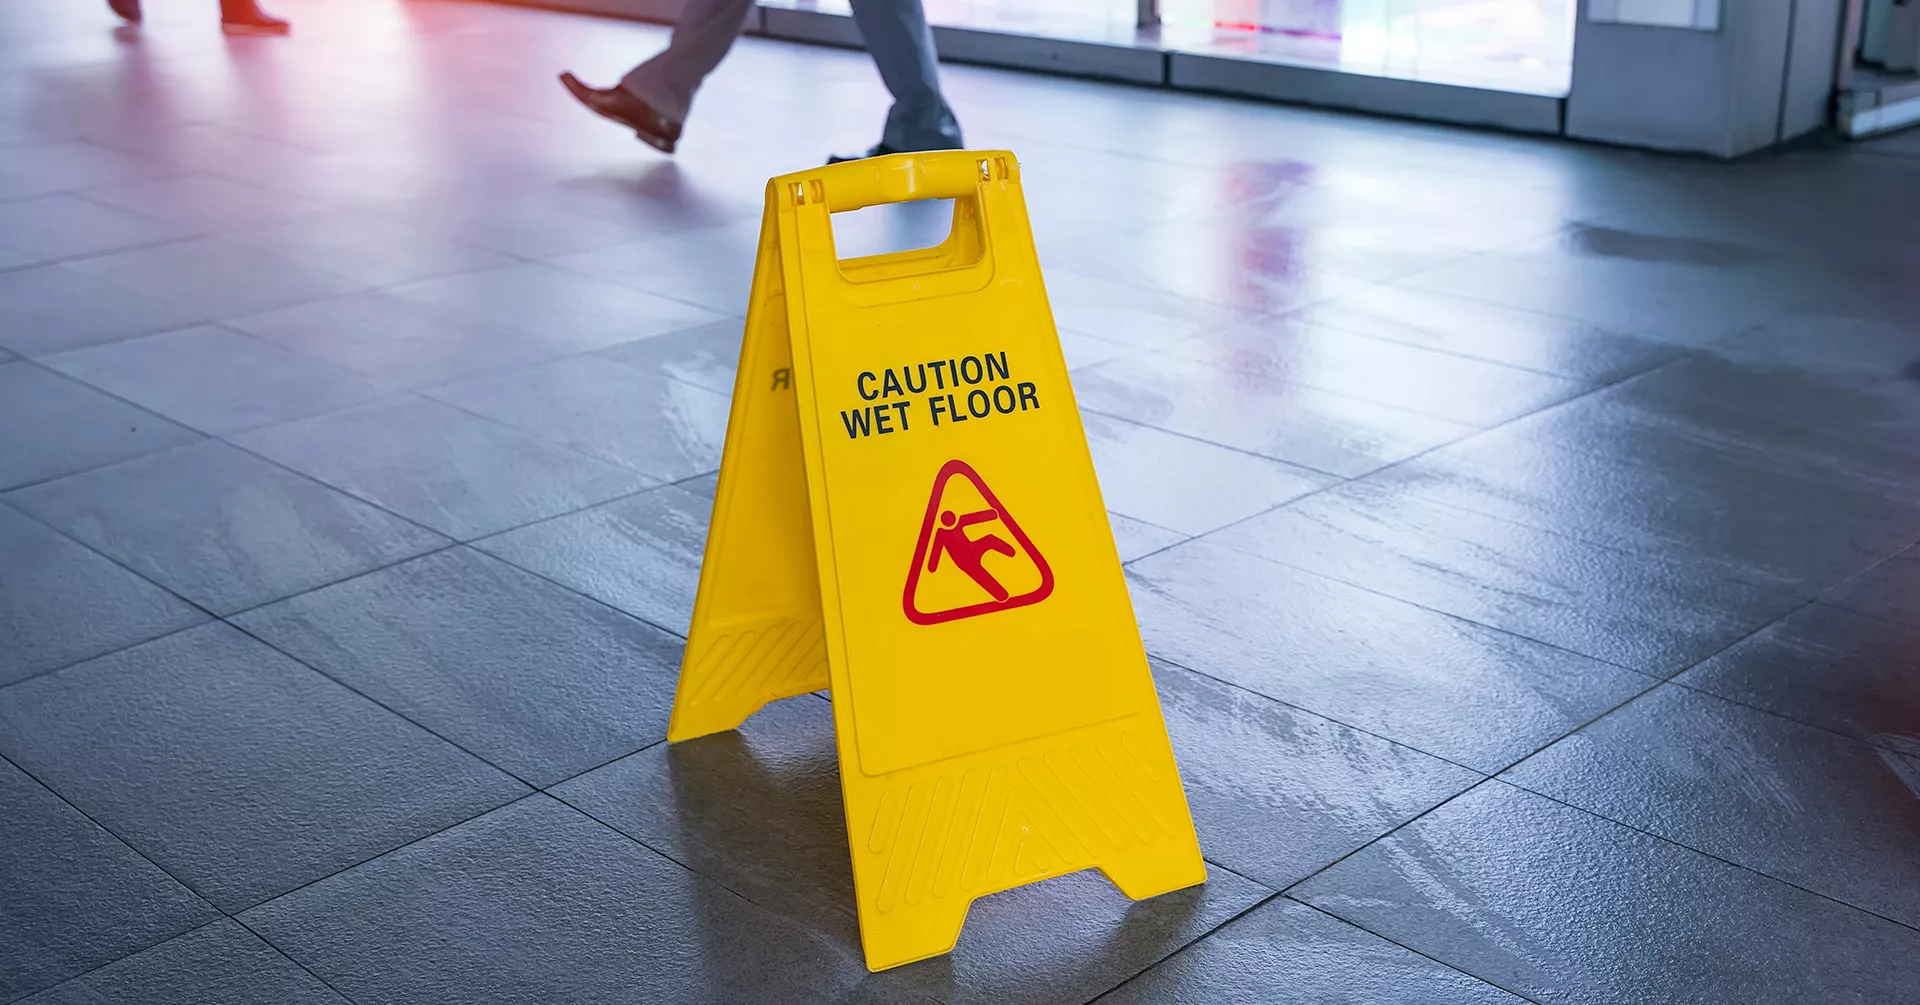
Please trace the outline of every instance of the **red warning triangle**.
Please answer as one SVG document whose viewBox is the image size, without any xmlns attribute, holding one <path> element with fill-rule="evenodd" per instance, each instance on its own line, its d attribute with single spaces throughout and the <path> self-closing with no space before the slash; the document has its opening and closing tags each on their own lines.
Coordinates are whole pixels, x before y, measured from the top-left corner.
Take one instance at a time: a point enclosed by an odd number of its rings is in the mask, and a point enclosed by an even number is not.
<svg viewBox="0 0 1920 1005">
<path fill-rule="evenodd" d="M 1038 603 L 1052 593 L 1052 570 L 1007 509 L 970 464 L 954 458 L 942 466 L 933 485 L 904 590 L 903 607 L 907 618 L 916 624 L 931 625 Z"/>
</svg>

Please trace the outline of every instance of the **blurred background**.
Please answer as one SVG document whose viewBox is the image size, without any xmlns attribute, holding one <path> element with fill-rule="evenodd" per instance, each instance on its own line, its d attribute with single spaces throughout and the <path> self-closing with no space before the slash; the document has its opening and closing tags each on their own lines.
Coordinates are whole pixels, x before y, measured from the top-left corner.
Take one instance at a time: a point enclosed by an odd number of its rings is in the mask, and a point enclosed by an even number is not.
<svg viewBox="0 0 1920 1005">
<path fill-rule="evenodd" d="M 1910 122 L 1915 6 L 1821 0 L 983 3 L 930 1 L 943 87 L 972 145 L 1015 152 L 1060 343 L 1210 876 L 1205 886 L 1135 903 L 1089 872 L 978 899 L 954 953 L 874 975 L 862 963 L 848 852 L 873 830 L 842 812 L 831 703 L 808 694 L 771 705 L 738 730 L 670 746 L 663 739 L 707 538 L 767 180 L 871 144 L 890 99 L 841 8 L 767 2 L 704 87 L 672 158 L 580 107 L 557 73 L 603 85 L 668 44 L 666 0 L 270 0 L 290 36 L 224 35 L 212 0 L 149 0 L 137 28 L 95 1 L 0 2 L 0 1002 L 268 1003 L 986 1002 L 1907 1003 L 1920 984 L 1920 142 Z M 842 255 L 924 245 L 946 233 L 952 207 L 924 202 L 836 218 Z"/>
</svg>

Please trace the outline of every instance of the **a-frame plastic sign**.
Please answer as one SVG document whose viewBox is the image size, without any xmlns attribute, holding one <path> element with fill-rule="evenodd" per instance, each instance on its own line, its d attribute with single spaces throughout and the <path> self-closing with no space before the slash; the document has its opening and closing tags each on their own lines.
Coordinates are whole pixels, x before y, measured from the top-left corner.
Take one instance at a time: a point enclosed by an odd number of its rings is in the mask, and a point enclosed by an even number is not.
<svg viewBox="0 0 1920 1005">
<path fill-rule="evenodd" d="M 768 701 L 830 687 L 861 931 L 868 966 L 875 971 L 951 951 L 974 897 L 1093 867 L 1135 900 L 1202 883 L 1206 876 L 1037 265 L 1015 158 L 1006 151 L 950 151 L 874 158 L 783 176 L 770 181 L 716 502 L 668 738 L 676 742 L 735 727 Z M 952 233 L 937 247 L 843 261 L 836 257 L 830 213 L 930 197 L 955 199 Z"/>
</svg>

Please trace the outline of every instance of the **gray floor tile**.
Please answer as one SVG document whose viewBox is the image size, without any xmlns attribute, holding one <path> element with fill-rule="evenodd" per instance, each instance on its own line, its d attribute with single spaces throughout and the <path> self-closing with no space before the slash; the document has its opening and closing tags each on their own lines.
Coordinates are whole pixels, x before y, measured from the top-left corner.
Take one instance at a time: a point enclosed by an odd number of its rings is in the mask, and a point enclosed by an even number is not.
<svg viewBox="0 0 1920 1005">
<path fill-rule="evenodd" d="M 521 370 L 428 389 L 423 394 L 589 456 L 629 468 L 657 482 L 672 482 L 719 469 L 730 405 L 729 397 L 652 372 L 590 355 L 574 357 Z"/>
<path fill-rule="evenodd" d="M 1147 650 L 1152 655 L 1479 770 L 1499 769 L 1654 684 L 1652 678 L 1210 544 L 1194 540 L 1129 565 L 1128 578 Z"/>
<path fill-rule="evenodd" d="M 1805 294 L 1789 266 L 1761 262 L 1697 264 L 1675 261 L 1644 261 L 1622 256 L 1596 253 L 1574 241 L 1556 241 L 1512 253 L 1468 259 L 1402 281 L 1417 290 L 1462 296 L 1512 307 L 1545 312 L 1599 327 L 1699 347 L 1797 311 L 1805 303 Z"/>
<path fill-rule="evenodd" d="M 206 173 L 271 192 L 285 193 L 328 206 L 373 207 L 439 188 L 418 172 L 422 166 L 417 150 L 410 153 L 407 145 L 420 134 L 401 131 L 398 123 L 349 108 L 347 101 L 328 103 L 302 102 L 297 116 L 258 107 L 261 114 L 171 127 L 159 155 L 181 166 L 182 173 Z"/>
<path fill-rule="evenodd" d="M 769 706 L 738 731 L 646 750 L 556 788 L 561 798 L 776 912 L 799 919 L 857 958 L 859 942 L 829 703 L 805 695 Z M 1076 874 L 976 901 L 954 953 L 868 978 L 887 996 L 912 988 L 944 1002 L 1052 1002 L 1090 999 L 1253 904 L 1268 891 L 1227 871 L 1216 869 L 1205 887 L 1133 904 L 1096 873 Z"/>
<path fill-rule="evenodd" d="M 1354 477 L 1472 433 L 1473 427 L 1337 394 L 1162 355 L 1131 355 L 1075 373 L 1072 384 L 1080 407 L 1343 477 Z"/>
<path fill-rule="evenodd" d="M 345 1001 L 304 970 L 235 922 L 222 919 L 24 1000 L 22 1005 L 97 1005 L 108 1002 L 147 1003 L 151 1005 L 342 1005 Z"/>
<path fill-rule="evenodd" d="M 800 920 L 858 956 L 858 925 L 830 702 L 804 695 L 769 704 L 739 729 L 677 744 L 652 747 L 554 787 L 557 797 L 769 909 Z"/>
<path fill-rule="evenodd" d="M 441 546 L 447 539 L 216 440 L 204 442 L 29 488 L 6 496 L 6 500 L 195 603 L 223 615 L 327 584 Z"/>
<path fill-rule="evenodd" d="M 733 391 L 745 320 L 736 317 L 688 329 L 627 342 L 600 351 L 599 355 L 633 367 L 659 373 L 730 397 Z"/>
<path fill-rule="evenodd" d="M 0 344 L 23 355 L 47 354 L 185 326 L 202 318 L 171 304 L 130 292 L 62 264 L 0 273 Z"/>
<path fill-rule="evenodd" d="M 228 326 L 266 340 L 348 368 L 388 384 L 417 388 L 552 359 L 578 352 L 578 347 L 562 333 L 519 333 L 481 319 L 451 316 L 379 290 L 230 319 Z"/>
<path fill-rule="evenodd" d="M 1728 433 L 1698 426 L 1667 427 L 1609 412 L 1605 402 L 1589 399 L 1437 450 L 1369 479 L 1419 500 L 1441 503 L 1623 549 L 1722 567 L 1738 577 L 1813 596 L 1911 542 L 1920 527 L 1920 495 L 1810 464 L 1783 447 L 1772 450 L 1734 446 Z"/>
<path fill-rule="evenodd" d="M 1332 220 L 1289 220 L 1284 209 L 1273 218 L 1262 217 L 1268 201 L 1256 198 L 1249 203 L 1228 203 L 1141 230 L 1129 245 L 1142 249 L 1188 246 L 1215 249 L 1213 261 L 1187 264 L 1187 272 L 1211 271 L 1213 284 L 1287 290 L 1304 286 L 1322 291 L 1397 280 L 1471 256 L 1471 242 L 1459 241 L 1459 228 L 1410 226 L 1406 214 L 1373 213 L 1359 219 L 1349 210 Z M 1145 270 L 1172 271 L 1155 262 L 1149 252 Z M 1319 283 L 1301 283 L 1302 277 L 1318 277 Z"/>
<path fill-rule="evenodd" d="M 732 315 L 745 315 L 757 253 L 761 220 L 751 219 L 732 224 L 679 232 L 552 259 L 550 263 L 560 268 L 585 274 Z"/>
<path fill-rule="evenodd" d="M 1108 361 L 1148 350 L 1062 329 L 1056 333 L 1064 358 L 1071 372 L 1076 372 Z"/>
<path fill-rule="evenodd" d="M 1240 316 L 1287 312 L 1359 290 L 1374 280 L 1355 272 L 1384 276 L 1404 274 L 1410 259 L 1428 268 L 1463 255 L 1457 250 L 1414 249 L 1404 236 L 1387 255 L 1379 247 L 1347 256 L 1345 271 L 1294 259 L 1284 251 L 1259 246 L 1272 238 L 1266 233 L 1234 226 L 1217 227 L 1189 218 L 1127 234 L 1123 238 L 1083 233 L 1073 240 L 1055 242 L 1048 251 L 1049 279 L 1066 271 L 1141 289 L 1207 302 Z M 1163 249 L 1178 246 L 1189 253 L 1170 257 Z"/>
<path fill-rule="evenodd" d="M 311 201 L 210 174 L 185 174 L 163 179 L 89 188 L 85 196 L 88 200 L 142 214 L 148 217 L 213 233 L 293 219 L 319 212 L 323 207 Z"/>
<path fill-rule="evenodd" d="M 200 438 L 198 434 L 109 397 L 79 383 L 24 362 L 0 365 L 0 489 L 53 478 L 184 444 Z"/>
<path fill-rule="evenodd" d="M 1920 549 L 1910 548 L 1840 583 L 1819 598 L 1824 603 L 1914 627 L 1920 629 Z"/>
<path fill-rule="evenodd" d="M 647 487 L 650 481 L 641 475 L 538 440 L 501 425 L 422 398 L 395 400 L 242 434 L 234 442 L 447 535 L 466 540 L 588 506 Z"/>
<path fill-rule="evenodd" d="M 1629 1003 L 1660 1001 L 1877 1003 L 1897 1000 L 1920 979 L 1919 932 L 1497 782 L 1489 782 L 1318 876 L 1294 891 L 1300 899 L 1422 953 L 1538 1001 Z"/>
<path fill-rule="evenodd" d="M 1058 327 L 1104 340 L 1145 348 L 1169 345 L 1181 339 L 1232 320 L 1236 313 L 1222 306 L 1124 282 L 1088 276 L 1064 269 L 1048 268 L 1044 279 L 1052 314 Z"/>
<path fill-rule="evenodd" d="M 205 620 L 205 615 L 179 599 L 5 505 L 0 505 L 0 567 L 8 571 L 0 580 L 0 626 L 5 626 L 5 645 L 0 648 L 0 686 L 184 628 Z"/>
<path fill-rule="evenodd" d="M 364 213 L 330 212 L 263 227 L 238 231 L 228 235 L 234 242 L 281 255 L 369 285 L 390 285 L 502 265 L 513 261 L 505 254 L 432 234 L 422 228 L 403 225 Z"/>
<path fill-rule="evenodd" d="M 1799 596 L 1783 589 L 1740 582 L 1709 566 L 1621 551 L 1451 507 L 1415 500 L 1363 480 L 1345 484 L 1220 531 L 1208 540 L 1656 676 L 1675 674 L 1800 605 Z"/>
<path fill-rule="evenodd" d="M 1158 665 L 1155 671 L 1162 707 L 1207 859 L 1275 889 L 1285 888 L 1482 779 L 1480 774 L 1177 667 Z"/>
<path fill-rule="evenodd" d="M 97 253 L 189 236 L 190 230 L 69 195 L 62 194 L 0 205 L 0 245 L 42 261 Z"/>
<path fill-rule="evenodd" d="M 44 358 L 43 364 L 186 425 L 216 436 L 347 408 L 393 394 L 394 389 L 334 365 L 221 327 L 203 326 L 121 341 Z"/>
<path fill-rule="evenodd" d="M 365 284 L 277 255 L 221 238 L 204 238 L 80 259 L 64 266 L 152 300 L 157 300 L 194 319 L 217 320 L 330 297 L 364 288 Z"/>
<path fill-rule="evenodd" d="M 182 632 L 0 691 L 0 753 L 23 766 L 201 895 L 230 913 L 256 904 L 515 798 L 525 787 L 408 722 L 224 624 Z M 100 745 L 99 737 L 141 737 L 138 743 Z"/>
<path fill-rule="evenodd" d="M 1307 322 L 1297 315 L 1249 320 L 1198 335 L 1162 350 L 1168 354 L 1245 374 L 1266 385 L 1297 384 L 1478 427 L 1499 423 L 1571 398 L 1582 386 L 1567 379 Z"/>
<path fill-rule="evenodd" d="M 681 658 L 681 640 L 497 560 L 464 548 L 431 555 L 242 615 L 236 620 L 249 632 L 529 782 L 544 786 L 658 741 L 663 735 Z"/>
<path fill-rule="evenodd" d="M 0 761 L 0 804 L 9 808 L 0 817 L 0 879 L 7 892 L 8 911 L 0 912 L 0 994 L 9 1000 L 50 986 L 160 942 L 219 916 L 209 905 L 10 764 Z"/>
<path fill-rule="evenodd" d="M 634 241 L 641 233 L 625 223 L 558 209 L 546 202 L 507 197 L 501 193 L 439 190 L 416 198 L 373 206 L 372 211 L 401 224 L 424 226 L 449 238 L 521 258 L 546 258 L 606 248 Z"/>
<path fill-rule="evenodd" d="M 726 315 L 542 264 L 529 263 L 460 274 L 392 288 L 397 297 L 462 317 L 478 319 L 523 332 L 563 334 L 582 352 L 717 321 Z"/>
<path fill-rule="evenodd" d="M 84 140 L 60 140 L 0 148 L 0 170 L 20 179 L 63 190 L 151 181 L 180 174 L 178 169 L 158 160 Z"/>
<path fill-rule="evenodd" d="M 1588 386 L 1604 384 L 1638 373 L 1675 358 L 1682 350 L 1658 340 L 1624 334 L 1547 314 L 1398 285 L 1375 286 L 1301 311 L 1291 317 L 1300 321 L 1555 375 Z"/>
<path fill-rule="evenodd" d="M 1464 252 L 1496 252 L 1538 241 L 1565 228 L 1569 206 L 1563 193 L 1522 183 L 1516 176 L 1497 180 L 1482 170 L 1419 170 L 1396 158 L 1381 158 L 1376 154 L 1329 176 L 1320 176 L 1309 162 L 1292 166 L 1306 170 L 1305 184 L 1272 186 L 1215 213 L 1214 232 L 1237 236 L 1245 257 L 1311 266 L 1324 259 L 1331 266 L 1365 248 L 1390 264 L 1394 248 L 1425 251 L 1415 260 L 1436 258 L 1440 248 Z"/>
<path fill-rule="evenodd" d="M 858 958 L 544 796 L 537 795 L 246 913 L 242 920 L 361 1005 L 430 1000 L 581 1003 L 831 1000 L 846 996 L 865 974 Z"/>
<path fill-rule="evenodd" d="M 1103 498 L 1111 511 L 1188 534 L 1201 534 L 1276 506 L 1329 484 L 1334 480 L 1320 473 L 1097 413 L 1087 413 L 1082 418 Z"/>
<path fill-rule="evenodd" d="M 1522 999 L 1293 900 L 1280 899 L 1260 907 L 1158 965 L 1100 1000 L 1103 1005 L 1211 1005 L 1222 1002 L 1348 1002 L 1380 1005 L 1520 1005 Z"/>
<path fill-rule="evenodd" d="M 714 499 L 711 479 L 688 484 L 665 486 L 581 512 L 534 524 L 474 542 L 474 547 L 549 578 L 684 637 L 689 628 Z"/>
<path fill-rule="evenodd" d="M 1741 357 L 1695 355 L 1594 396 L 1594 415 L 1612 427 L 1634 423 L 1712 443 L 1732 457 L 1757 455 L 1800 466 L 1820 475 L 1902 496 L 1920 485 L 1920 401 L 1913 396 L 1911 379 L 1895 383 L 1824 374 Z"/>
<path fill-rule="evenodd" d="M 1908 372 L 1920 358 L 1920 335 L 1909 321 L 1899 317 L 1887 319 L 1842 316 L 1820 311 L 1809 311 L 1774 320 L 1720 343 L 1721 350 L 1755 356 L 1808 371 L 1879 380 L 1909 380 Z"/>
<path fill-rule="evenodd" d="M 1108 516 L 1120 559 L 1123 563 L 1133 561 L 1188 539 L 1189 535 L 1109 511 Z"/>
<path fill-rule="evenodd" d="M 1920 742 L 1920 630 L 1814 603 L 1779 621 L 1675 679 L 1677 683 L 1893 749 L 1905 749 Z"/>
<path fill-rule="evenodd" d="M 1501 776 L 1505 780 L 1917 928 L 1920 915 L 1920 798 L 1906 785 L 1916 766 L 1887 750 L 1670 684 L 1650 693 L 1527 759 Z"/>
</svg>

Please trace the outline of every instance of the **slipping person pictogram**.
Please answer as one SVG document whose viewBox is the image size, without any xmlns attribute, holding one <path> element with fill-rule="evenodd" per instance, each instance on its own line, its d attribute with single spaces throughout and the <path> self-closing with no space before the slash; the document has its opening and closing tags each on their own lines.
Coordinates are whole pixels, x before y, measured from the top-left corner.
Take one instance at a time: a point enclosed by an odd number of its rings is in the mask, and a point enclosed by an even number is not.
<svg viewBox="0 0 1920 1005">
<path fill-rule="evenodd" d="M 929 573 L 937 571 L 942 555 L 950 555 L 953 564 L 965 572 L 998 602 L 1006 602 L 1010 593 L 983 567 L 984 555 L 996 552 L 1013 558 L 1017 553 L 1013 546 L 992 533 L 976 540 L 970 537 L 966 528 L 976 524 L 998 519 L 999 513 L 991 508 L 957 517 L 951 509 L 941 513 L 942 527 L 934 532 L 933 546 L 926 569 Z"/>
<path fill-rule="evenodd" d="M 1053 590 L 1053 574 L 1045 559 L 982 478 L 965 460 L 948 460 L 937 474 L 919 534 L 903 597 L 903 612 L 915 624 L 930 625 L 1030 605 L 1045 599 Z M 965 574 L 965 581 L 938 575 L 943 566 Z M 997 522 L 1007 537 L 981 526 Z M 987 567 L 988 556 L 1001 556 L 994 570 Z"/>
</svg>

